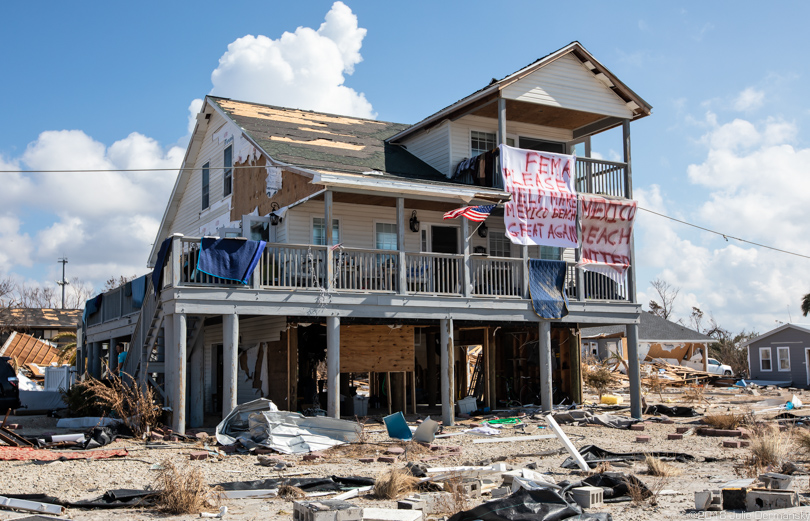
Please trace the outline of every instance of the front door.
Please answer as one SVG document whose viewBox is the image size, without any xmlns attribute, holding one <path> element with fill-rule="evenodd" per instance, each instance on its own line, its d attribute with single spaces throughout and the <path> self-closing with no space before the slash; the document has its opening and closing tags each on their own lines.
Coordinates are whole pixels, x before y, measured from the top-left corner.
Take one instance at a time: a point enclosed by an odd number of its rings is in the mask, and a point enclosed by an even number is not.
<svg viewBox="0 0 810 521">
<path fill-rule="evenodd" d="M 431 226 L 431 251 L 435 253 L 458 254 L 459 252 L 458 227 L 438 226 Z"/>
</svg>

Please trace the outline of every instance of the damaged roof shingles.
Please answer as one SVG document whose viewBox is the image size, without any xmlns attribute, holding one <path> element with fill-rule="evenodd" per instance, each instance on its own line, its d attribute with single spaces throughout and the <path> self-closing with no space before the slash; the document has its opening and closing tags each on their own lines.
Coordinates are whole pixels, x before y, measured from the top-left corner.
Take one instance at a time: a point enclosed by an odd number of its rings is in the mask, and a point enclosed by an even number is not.
<svg viewBox="0 0 810 521">
<path fill-rule="evenodd" d="M 399 146 L 387 144 L 384 140 L 411 126 L 401 124 L 263 105 L 213 97 L 208 98 L 224 110 L 235 123 L 244 129 L 259 146 L 275 160 L 304 168 L 356 173 L 375 171 L 394 176 L 448 182 L 447 178 L 428 164 L 417 158 Z"/>
</svg>

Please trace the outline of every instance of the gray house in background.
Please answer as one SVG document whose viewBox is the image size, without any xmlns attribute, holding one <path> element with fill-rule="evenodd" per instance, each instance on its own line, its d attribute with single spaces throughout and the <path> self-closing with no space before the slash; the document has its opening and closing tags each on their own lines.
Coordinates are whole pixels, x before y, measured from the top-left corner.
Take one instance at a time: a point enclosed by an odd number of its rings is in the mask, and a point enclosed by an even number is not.
<svg viewBox="0 0 810 521">
<path fill-rule="evenodd" d="M 808 356 L 810 356 L 810 329 L 793 324 L 785 324 L 778 328 L 763 334 L 742 344 L 748 351 L 749 375 L 751 380 L 757 383 L 767 383 L 777 385 L 810 388 L 810 374 L 808 370 Z"/>
</svg>

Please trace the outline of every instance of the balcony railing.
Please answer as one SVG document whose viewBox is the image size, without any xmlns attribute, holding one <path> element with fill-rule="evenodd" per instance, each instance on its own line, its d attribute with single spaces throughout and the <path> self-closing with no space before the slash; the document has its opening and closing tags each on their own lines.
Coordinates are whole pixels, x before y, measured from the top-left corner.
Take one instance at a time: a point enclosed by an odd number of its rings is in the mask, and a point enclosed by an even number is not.
<svg viewBox="0 0 810 521">
<path fill-rule="evenodd" d="M 413 293 L 424 293 L 442 295 L 463 295 L 461 272 L 463 263 L 463 256 L 449 254 L 431 253 L 406 253 L 406 277 L 408 292 Z"/>
<path fill-rule="evenodd" d="M 589 158 L 578 158 L 576 160 L 576 191 L 580 192 L 607 195 L 619 197 L 627 197 L 626 187 L 627 183 L 627 170 L 626 163 L 606 161 Z"/>
</svg>

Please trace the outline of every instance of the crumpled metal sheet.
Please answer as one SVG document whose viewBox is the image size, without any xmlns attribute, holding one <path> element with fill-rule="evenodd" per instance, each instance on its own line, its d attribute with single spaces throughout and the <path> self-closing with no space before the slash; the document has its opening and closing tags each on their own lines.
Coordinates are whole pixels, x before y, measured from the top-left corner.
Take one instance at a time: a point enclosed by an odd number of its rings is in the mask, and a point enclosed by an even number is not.
<svg viewBox="0 0 810 521">
<path fill-rule="evenodd" d="M 264 399 L 259 399 L 239 406 L 217 426 L 216 437 L 220 444 L 229 445 L 239 441 L 249 449 L 259 445 L 286 454 L 299 454 L 322 450 L 338 445 L 358 441 L 362 428 L 360 424 L 355 422 L 325 417 L 307 417 L 297 412 L 279 411 L 271 401 Z"/>
</svg>

